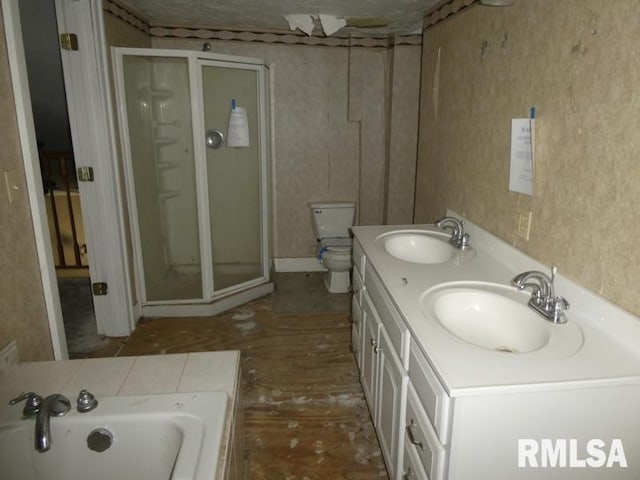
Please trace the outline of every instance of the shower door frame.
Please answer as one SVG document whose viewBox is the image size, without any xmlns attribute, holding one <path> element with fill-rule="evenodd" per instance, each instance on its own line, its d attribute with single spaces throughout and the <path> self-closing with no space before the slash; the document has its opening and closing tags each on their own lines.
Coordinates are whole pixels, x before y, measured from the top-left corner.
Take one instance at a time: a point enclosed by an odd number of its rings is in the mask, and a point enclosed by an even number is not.
<svg viewBox="0 0 640 480">
<path fill-rule="evenodd" d="M 254 294 L 239 295 L 240 302 L 247 301 L 273 291 L 273 286 L 269 282 L 270 265 L 269 248 L 268 142 L 267 125 L 269 118 L 267 111 L 267 66 L 263 60 L 258 59 L 205 52 L 165 49 L 112 47 L 113 66 L 116 85 L 116 96 L 126 190 L 127 195 L 134 261 L 134 276 L 143 315 L 170 316 L 213 314 L 240 303 L 232 301 L 222 301 L 220 308 L 204 308 L 206 304 L 254 289 Z M 139 223 L 139 214 L 136 201 L 124 86 L 123 56 L 186 58 L 188 67 L 194 156 L 194 166 L 196 174 L 196 196 L 202 287 L 202 298 L 167 300 L 147 300 Z M 258 153 L 260 185 L 260 226 L 262 265 L 262 276 L 219 290 L 215 289 L 213 274 L 213 258 L 210 222 L 209 187 L 207 179 L 207 160 L 206 156 L 204 115 L 203 110 L 202 69 L 213 63 L 218 67 L 254 70 L 257 74 L 259 129 L 259 149 Z M 185 308 L 191 305 L 196 308 Z"/>
</svg>

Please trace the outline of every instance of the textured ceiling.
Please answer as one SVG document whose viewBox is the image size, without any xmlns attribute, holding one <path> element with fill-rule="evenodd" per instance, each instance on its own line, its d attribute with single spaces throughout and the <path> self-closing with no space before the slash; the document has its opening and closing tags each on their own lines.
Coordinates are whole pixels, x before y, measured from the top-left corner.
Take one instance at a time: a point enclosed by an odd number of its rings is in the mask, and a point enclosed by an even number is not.
<svg viewBox="0 0 640 480">
<path fill-rule="evenodd" d="M 289 25 L 283 16 L 299 14 L 321 14 L 332 15 L 339 18 L 359 18 L 382 17 L 389 19 L 389 25 L 382 28 L 358 28 L 347 26 L 340 29 L 335 35 L 340 36 L 356 35 L 360 36 L 421 33 L 423 13 L 442 1 L 438 0 L 119 0 L 119 2 L 153 26 L 176 26 L 231 29 L 241 29 L 265 31 L 289 31 Z M 318 21 L 313 35 L 323 35 Z"/>
</svg>

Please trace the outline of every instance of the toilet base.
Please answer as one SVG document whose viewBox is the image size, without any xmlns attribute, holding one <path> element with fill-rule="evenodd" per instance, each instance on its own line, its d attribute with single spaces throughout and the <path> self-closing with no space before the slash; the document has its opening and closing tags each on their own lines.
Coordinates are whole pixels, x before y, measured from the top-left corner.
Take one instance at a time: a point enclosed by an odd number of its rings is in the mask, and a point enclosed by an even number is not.
<svg viewBox="0 0 640 480">
<path fill-rule="evenodd" d="M 342 272 L 334 272 L 330 271 L 325 274 L 324 282 L 327 289 L 329 293 L 348 293 L 350 288 L 350 271 Z"/>
</svg>

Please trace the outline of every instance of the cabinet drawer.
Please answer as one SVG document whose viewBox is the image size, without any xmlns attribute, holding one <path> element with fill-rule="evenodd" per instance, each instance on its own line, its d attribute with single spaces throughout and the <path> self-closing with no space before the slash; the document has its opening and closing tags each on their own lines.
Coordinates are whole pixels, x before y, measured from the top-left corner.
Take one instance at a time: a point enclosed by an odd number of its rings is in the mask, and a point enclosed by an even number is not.
<svg viewBox="0 0 640 480">
<path fill-rule="evenodd" d="M 410 346 L 408 374 L 422 405 L 442 444 L 447 445 L 450 433 L 451 401 L 445 390 L 416 343 L 412 341 Z"/>
<path fill-rule="evenodd" d="M 364 290 L 364 283 L 362 275 L 359 269 L 354 266 L 352 273 L 353 296 L 359 304 L 362 304 L 362 293 Z"/>
<path fill-rule="evenodd" d="M 362 247 L 357 239 L 354 239 L 353 244 L 353 248 L 352 252 L 353 260 L 354 267 L 358 268 L 361 273 L 361 275 L 365 274 L 366 257 L 364 254 Z"/>
<path fill-rule="evenodd" d="M 369 268 L 365 284 L 365 288 L 377 310 L 382 323 L 385 327 L 390 338 L 391 342 L 399 357 L 404 368 L 408 370 L 409 333 L 403 321 L 385 290 L 377 273 L 371 268 Z"/>
<path fill-rule="evenodd" d="M 430 480 L 430 478 L 425 471 L 418 457 L 412 444 L 405 439 L 403 458 L 401 477 L 401 480 Z"/>
<path fill-rule="evenodd" d="M 427 415 L 422 406 L 415 390 L 410 382 L 408 387 L 406 412 L 405 421 L 405 449 L 413 450 L 417 455 L 424 470 L 427 474 L 430 480 L 442 480 L 444 477 L 444 469 L 446 461 L 446 451 L 439 441 Z"/>
</svg>

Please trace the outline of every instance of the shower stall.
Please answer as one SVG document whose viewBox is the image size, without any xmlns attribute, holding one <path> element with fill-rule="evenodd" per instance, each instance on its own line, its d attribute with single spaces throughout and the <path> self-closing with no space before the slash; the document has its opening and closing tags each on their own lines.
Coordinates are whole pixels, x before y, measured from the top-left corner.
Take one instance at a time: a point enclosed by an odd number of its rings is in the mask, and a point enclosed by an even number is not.
<svg viewBox="0 0 640 480">
<path fill-rule="evenodd" d="M 143 315 L 210 315 L 273 291 L 269 276 L 267 145 L 267 67 L 261 60 L 191 51 L 147 49 L 113 48 L 113 54 L 117 101 L 136 284 Z M 238 112 L 243 112 L 242 122 L 237 121 Z M 230 135 L 241 142 L 228 141 Z"/>
</svg>

